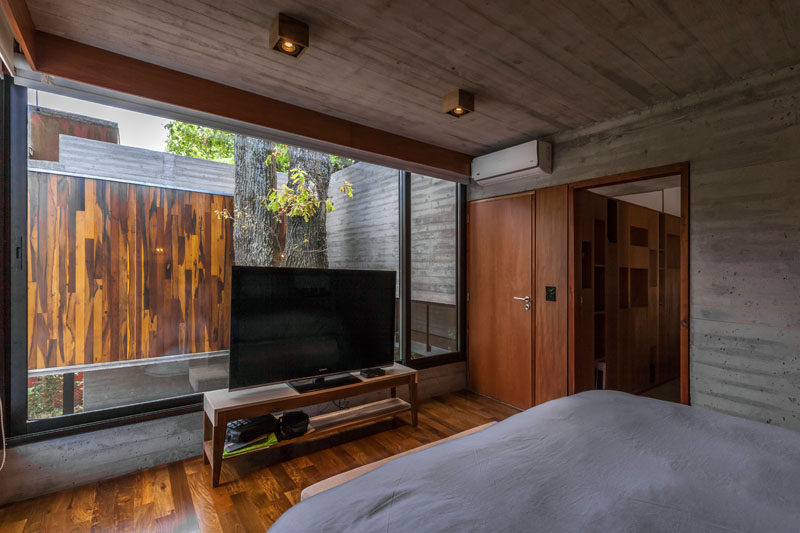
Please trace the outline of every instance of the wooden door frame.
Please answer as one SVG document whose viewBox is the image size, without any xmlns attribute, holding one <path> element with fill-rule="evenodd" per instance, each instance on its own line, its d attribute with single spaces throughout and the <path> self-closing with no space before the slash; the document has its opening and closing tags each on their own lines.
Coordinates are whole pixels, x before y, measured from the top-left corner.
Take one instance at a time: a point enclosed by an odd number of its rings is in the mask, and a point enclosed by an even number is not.
<svg viewBox="0 0 800 533">
<path fill-rule="evenodd" d="M 569 261 L 568 342 L 568 394 L 575 394 L 575 345 L 576 295 L 573 282 L 576 270 L 574 246 L 575 242 L 574 213 L 574 191 L 596 187 L 680 175 L 681 193 L 680 239 L 681 243 L 680 256 L 680 379 L 681 403 L 690 405 L 689 379 L 690 375 L 689 358 L 690 333 L 689 314 L 689 267 L 690 163 L 687 161 L 668 165 L 612 175 L 580 181 L 568 184 L 568 245 Z"/>
</svg>

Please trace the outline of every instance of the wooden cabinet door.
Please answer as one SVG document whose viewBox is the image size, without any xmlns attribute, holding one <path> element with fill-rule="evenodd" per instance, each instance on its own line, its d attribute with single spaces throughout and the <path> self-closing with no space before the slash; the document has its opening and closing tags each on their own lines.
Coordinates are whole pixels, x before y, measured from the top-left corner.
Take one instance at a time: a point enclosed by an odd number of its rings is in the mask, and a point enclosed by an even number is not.
<svg viewBox="0 0 800 533">
<path fill-rule="evenodd" d="M 636 205 L 619 201 L 621 241 L 620 266 L 628 267 L 628 307 L 620 312 L 618 335 L 620 347 L 619 366 L 619 390 L 637 394 L 654 386 L 658 345 L 658 296 L 659 212 Z"/>
<path fill-rule="evenodd" d="M 680 277 L 681 273 L 680 254 L 681 241 L 680 236 L 680 217 L 667 214 L 662 214 L 659 245 L 659 338 L 658 365 L 655 383 L 660 384 L 680 377 Z"/>
<path fill-rule="evenodd" d="M 471 390 L 520 408 L 527 408 L 533 405 L 533 302 L 520 301 L 514 298 L 533 297 L 533 272 L 534 206 L 532 193 L 527 195 L 473 202 L 468 207 L 467 279 L 468 361 L 468 383 Z"/>
</svg>

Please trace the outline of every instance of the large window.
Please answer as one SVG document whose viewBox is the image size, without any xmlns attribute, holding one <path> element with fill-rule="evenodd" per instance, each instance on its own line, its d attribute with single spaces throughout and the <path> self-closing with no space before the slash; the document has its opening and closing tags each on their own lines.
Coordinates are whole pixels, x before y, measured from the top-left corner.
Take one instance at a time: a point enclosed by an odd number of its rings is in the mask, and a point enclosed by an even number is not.
<svg viewBox="0 0 800 533">
<path fill-rule="evenodd" d="M 229 275 L 233 257 L 233 226 L 215 213 L 233 210 L 234 166 L 222 143 L 202 143 L 198 134 L 195 150 L 213 161 L 176 155 L 166 148 L 188 150 L 192 139 L 168 120 L 37 91 L 30 91 L 28 113 L 27 232 L 28 267 L 27 272 L 27 417 L 31 421 L 180 397 L 227 386 L 227 371 Z"/>
<path fill-rule="evenodd" d="M 28 93 L 27 178 L 24 235 L 27 263 L 25 299 L 18 299 L 13 312 L 23 314 L 27 327 L 25 349 L 15 351 L 12 393 L 16 432 L 33 432 L 198 404 L 204 391 L 227 387 L 230 269 L 233 264 L 393 270 L 397 273 L 395 344 L 397 362 L 459 352 L 457 221 L 457 184 L 413 174 L 409 202 L 400 193 L 405 173 L 398 170 L 247 136 L 30 89 Z M 410 247 L 401 246 L 403 211 L 410 213 Z M 410 275 L 402 277 L 402 249 L 410 261 Z M 402 319 L 399 309 L 410 304 L 410 320 Z M 407 301 L 403 296 L 402 279 L 410 280 Z M 402 346 L 404 326 L 411 332 L 407 346 Z"/>
</svg>

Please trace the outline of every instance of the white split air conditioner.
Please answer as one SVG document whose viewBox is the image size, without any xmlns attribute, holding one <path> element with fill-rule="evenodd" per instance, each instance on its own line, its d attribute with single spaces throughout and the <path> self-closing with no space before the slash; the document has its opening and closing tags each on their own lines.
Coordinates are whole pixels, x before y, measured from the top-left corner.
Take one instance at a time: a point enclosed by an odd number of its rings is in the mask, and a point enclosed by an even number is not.
<svg viewBox="0 0 800 533">
<path fill-rule="evenodd" d="M 535 140 L 472 159 L 472 179 L 479 185 L 488 185 L 519 178 L 533 177 L 552 173 L 552 144 L 548 142 Z"/>
</svg>

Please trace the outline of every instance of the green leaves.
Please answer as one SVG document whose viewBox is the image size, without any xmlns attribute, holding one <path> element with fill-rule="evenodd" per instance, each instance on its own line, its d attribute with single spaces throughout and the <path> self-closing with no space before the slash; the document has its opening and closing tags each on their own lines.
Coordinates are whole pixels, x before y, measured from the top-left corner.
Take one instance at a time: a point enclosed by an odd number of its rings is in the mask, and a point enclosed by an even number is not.
<svg viewBox="0 0 800 533">
<path fill-rule="evenodd" d="M 219 130 L 195 125 L 178 121 L 171 121 L 164 126 L 168 133 L 166 144 L 166 151 L 175 154 L 234 164 L 234 134 Z"/>
<path fill-rule="evenodd" d="M 353 188 L 352 184 L 348 181 L 344 179 L 342 184 L 339 188 L 340 192 L 341 192 L 345 194 L 350 198 L 354 197 L 353 196 Z"/>
<path fill-rule="evenodd" d="M 300 168 L 293 168 L 288 172 L 289 184 L 285 184 L 271 191 L 269 195 L 263 199 L 263 205 L 271 211 L 291 217 L 300 216 L 307 222 L 315 215 L 321 204 L 319 196 L 313 188 L 307 185 L 308 175 L 306 171 Z M 339 190 L 351 198 L 353 197 L 353 188 L 351 183 L 344 181 Z M 325 209 L 328 213 L 334 211 L 334 204 L 332 199 L 326 198 L 324 202 Z"/>
<path fill-rule="evenodd" d="M 288 216 L 302 216 L 307 223 L 315 214 L 320 204 L 320 200 L 305 187 L 303 178 L 303 182 L 295 181 L 296 187 L 292 188 L 285 184 L 272 191 L 264 200 L 264 206 L 271 211 Z"/>
<path fill-rule="evenodd" d="M 299 168 L 293 168 L 289 173 L 289 178 L 292 183 L 299 186 L 303 187 L 307 178 L 307 173 L 303 170 Z"/>
<path fill-rule="evenodd" d="M 330 154 L 329 156 L 332 167 L 332 172 L 336 172 L 345 168 L 346 168 L 355 163 L 356 162 L 352 159 L 336 155 Z"/>
<path fill-rule="evenodd" d="M 234 134 L 229 132 L 178 121 L 171 121 L 164 126 L 168 133 L 166 144 L 166 151 L 170 153 L 234 164 Z M 274 163 L 278 172 L 290 172 L 288 146 L 284 144 L 275 144 L 274 153 L 267 157 L 265 164 L 269 165 Z M 354 164 L 354 160 L 344 157 L 331 154 L 329 156 L 333 173 Z"/>
<path fill-rule="evenodd" d="M 269 194 L 255 199 L 272 212 L 290 217 L 301 217 L 307 222 L 316 214 L 322 202 L 313 189 L 306 186 L 307 178 L 307 173 L 300 168 L 290 170 L 289 179 L 292 185 L 284 184 L 277 188 L 271 190 Z M 243 206 L 232 214 L 226 209 L 213 211 L 218 219 L 232 220 L 245 230 L 254 227 L 253 218 L 248 209 L 250 202 L 245 202 Z M 354 190 L 352 184 L 345 180 L 338 190 L 350 198 L 353 197 Z M 324 203 L 325 212 L 331 212 L 335 210 L 334 203 L 331 198 L 325 198 Z"/>
<path fill-rule="evenodd" d="M 278 172 L 288 172 L 290 164 L 289 161 L 288 146 L 284 144 L 275 144 L 274 146 L 273 153 L 268 156 L 265 162 L 268 165 L 275 163 L 277 173 Z"/>
<path fill-rule="evenodd" d="M 271 190 L 267 196 L 260 196 L 243 203 L 243 207 L 231 213 L 226 209 L 213 211 L 218 219 L 231 220 L 239 227 L 246 230 L 255 228 L 254 216 L 248 210 L 250 202 L 259 202 L 272 212 L 290 217 L 302 217 L 307 223 L 315 215 L 323 202 L 309 179 L 308 172 L 300 167 L 290 168 L 288 145 L 275 143 L 273 151 L 264 161 L 265 166 L 275 165 L 275 171 L 288 173 L 288 183 Z M 166 150 L 171 153 L 234 164 L 234 134 L 214 129 L 173 120 L 165 125 L 168 134 Z M 351 159 L 330 154 L 329 158 L 334 172 L 350 166 L 355 162 Z M 354 189 L 351 183 L 344 180 L 338 190 L 349 198 L 353 198 Z M 333 198 L 325 198 L 324 203 L 325 212 L 335 211 Z"/>
</svg>

